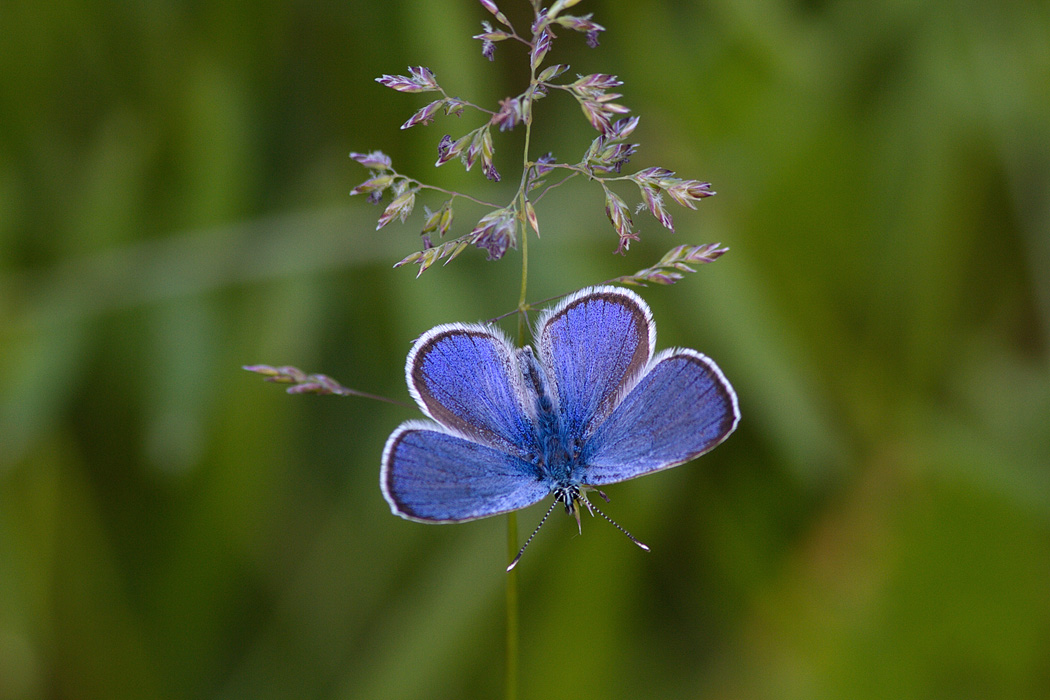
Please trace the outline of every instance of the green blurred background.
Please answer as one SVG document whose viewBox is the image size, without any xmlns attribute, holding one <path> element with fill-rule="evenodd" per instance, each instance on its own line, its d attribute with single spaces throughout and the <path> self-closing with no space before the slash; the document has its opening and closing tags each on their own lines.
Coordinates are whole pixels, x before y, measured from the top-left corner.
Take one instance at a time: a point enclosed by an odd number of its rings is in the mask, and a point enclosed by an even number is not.
<svg viewBox="0 0 1050 700">
<path fill-rule="evenodd" d="M 478 125 L 470 115 L 403 132 L 397 127 L 427 99 L 380 88 L 374 77 L 427 64 L 451 92 L 487 106 L 522 89 L 520 50 L 503 44 L 490 65 L 470 37 L 489 16 L 475 0 L 400 2 L 137 2 L 13 0 L 0 6 L 0 698 L 492 698 L 502 693 L 504 518 L 433 528 L 392 517 L 377 488 L 379 457 L 389 431 L 418 412 L 356 399 L 288 395 L 238 368 L 244 363 L 294 364 L 365 391 L 406 398 L 402 367 L 411 339 L 436 323 L 491 318 L 516 304 L 520 255 L 489 264 L 475 251 L 420 277 L 389 265 L 417 247 L 419 218 L 374 232 L 378 209 L 346 193 L 366 175 L 346 154 L 382 148 L 410 175 L 499 201 L 511 192 L 455 165 L 432 169 L 439 137 Z M 609 489 L 609 513 L 653 548 L 646 556 L 604 522 L 554 517 L 526 554 L 520 567 L 522 698 L 1048 698 L 1050 689 L 1050 5 L 1035 2 L 587 1 L 575 7 L 609 28 L 596 52 L 565 30 L 550 57 L 580 73 L 611 72 L 624 79 L 624 102 L 642 117 L 633 168 L 661 165 L 712 183 L 719 194 L 694 213 L 675 208 L 675 236 L 640 214 L 642 241 L 620 259 L 598 188 L 578 182 L 539 206 L 543 239 L 530 241 L 530 296 L 536 300 L 647 267 L 674 244 L 722 241 L 732 252 L 674 287 L 642 290 L 657 318 L 661 346 L 692 346 L 716 358 L 739 392 L 744 422 L 727 444 L 691 465 Z M 594 135 L 572 102 L 556 94 L 537 107 L 538 147 L 573 161 Z M 520 133 L 496 138 L 505 183 L 516 181 Z M 525 0 L 500 2 L 523 30 Z M 539 505 L 521 514 L 522 538 L 543 513 Z M 483 212 L 460 208 L 459 232 Z"/>
</svg>

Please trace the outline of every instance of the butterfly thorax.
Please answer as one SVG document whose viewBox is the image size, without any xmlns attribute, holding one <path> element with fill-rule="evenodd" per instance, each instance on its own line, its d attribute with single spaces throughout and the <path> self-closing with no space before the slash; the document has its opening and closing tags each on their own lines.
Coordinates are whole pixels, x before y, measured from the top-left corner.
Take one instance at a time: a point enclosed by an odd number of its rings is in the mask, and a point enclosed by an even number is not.
<svg viewBox="0 0 1050 700">
<path fill-rule="evenodd" d="M 558 487 L 576 486 L 579 482 L 578 475 L 582 472 L 581 453 L 581 440 L 567 434 L 549 396 L 541 396 L 537 403 L 537 439 L 539 446 L 539 465 L 543 477 L 550 480 Z"/>
<path fill-rule="evenodd" d="M 581 469 L 582 442 L 577 436 L 569 435 L 547 388 L 545 373 L 529 349 L 525 348 L 522 353 L 523 359 L 523 371 L 527 384 L 535 393 L 535 426 L 536 450 L 531 459 L 537 468 L 537 477 L 552 484 L 552 491 L 568 497 L 570 491 L 577 491 Z"/>
</svg>

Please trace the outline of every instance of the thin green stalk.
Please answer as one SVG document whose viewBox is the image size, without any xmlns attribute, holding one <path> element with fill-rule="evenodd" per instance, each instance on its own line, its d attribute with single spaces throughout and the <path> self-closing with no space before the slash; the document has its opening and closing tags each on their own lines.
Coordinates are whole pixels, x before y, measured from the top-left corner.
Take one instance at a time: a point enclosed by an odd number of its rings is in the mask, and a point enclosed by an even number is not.
<svg viewBox="0 0 1050 700">
<path fill-rule="evenodd" d="M 518 583 L 517 568 L 507 571 L 506 586 L 506 675 L 505 696 L 506 700 L 516 700 L 518 693 L 518 658 L 519 644 Z M 518 220 L 522 249 L 522 265 L 520 295 L 518 305 L 518 347 L 523 346 L 525 341 L 526 319 L 524 312 L 527 298 L 528 260 L 528 226 L 525 213 L 526 194 L 525 190 L 529 169 L 529 149 L 531 133 L 531 110 L 528 110 L 524 121 L 525 129 L 522 178 L 517 197 L 519 203 L 518 212 Z M 507 515 L 507 549 L 508 563 L 513 562 L 518 552 L 517 523 L 516 511 Z M 536 77 L 533 67 L 530 81 L 535 85 Z"/>
<path fill-rule="evenodd" d="M 516 700 L 518 684 L 518 583 L 517 567 L 506 573 L 506 681 L 505 696 L 507 700 Z M 528 233 L 524 221 L 520 221 L 521 225 L 522 255 L 522 281 L 518 309 L 518 346 L 524 345 L 525 327 L 525 315 L 520 311 L 524 309 L 526 296 L 528 263 L 527 247 Z M 517 523 L 516 511 L 507 515 L 507 549 L 508 563 L 513 562 L 518 552 Z"/>
<path fill-rule="evenodd" d="M 518 579 L 517 568 L 512 568 L 506 575 L 506 681 L 505 696 L 507 700 L 516 700 L 518 684 L 518 629 L 519 625 L 518 608 Z M 518 552 L 517 523 L 516 512 L 510 512 L 507 516 L 507 563 L 513 562 Z M 519 310 L 523 308 L 526 291 L 527 269 L 527 232 L 522 225 L 522 274 L 521 297 L 519 303 Z M 525 317 L 523 313 L 518 313 L 518 346 L 524 343 Z"/>
<path fill-rule="evenodd" d="M 519 624 L 518 611 L 518 586 L 517 567 L 506 573 L 506 675 L 505 696 L 506 700 L 516 700 L 518 685 L 518 628 Z M 512 512 L 507 515 L 507 541 L 508 563 L 517 555 L 517 521 L 516 512 Z"/>
<path fill-rule="evenodd" d="M 522 279 L 518 306 L 519 312 L 518 345 L 522 346 L 524 342 L 525 320 L 525 314 L 523 313 L 525 309 L 527 286 L 528 259 L 527 250 L 528 231 L 523 223 L 522 228 Z"/>
</svg>

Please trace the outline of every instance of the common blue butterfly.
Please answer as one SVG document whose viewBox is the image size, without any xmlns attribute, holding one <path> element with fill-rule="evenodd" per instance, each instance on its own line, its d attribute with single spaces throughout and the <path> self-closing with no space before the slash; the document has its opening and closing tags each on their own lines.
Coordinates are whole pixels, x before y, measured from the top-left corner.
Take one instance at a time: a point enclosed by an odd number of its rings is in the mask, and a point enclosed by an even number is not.
<svg viewBox="0 0 1050 700">
<path fill-rule="evenodd" d="M 535 333 L 536 348 L 516 348 L 500 330 L 489 325 L 452 323 L 435 327 L 416 340 L 406 360 L 406 376 L 410 393 L 431 421 L 410 420 L 391 433 L 382 455 L 381 489 L 393 512 L 410 520 L 435 523 L 462 522 L 527 507 L 551 495 L 579 519 L 579 504 L 593 510 L 583 491 L 680 465 L 714 448 L 733 432 L 740 418 L 736 394 L 714 361 L 691 349 L 668 349 L 654 355 L 655 326 L 649 306 L 634 292 L 609 285 L 580 290 L 540 316 Z"/>
</svg>

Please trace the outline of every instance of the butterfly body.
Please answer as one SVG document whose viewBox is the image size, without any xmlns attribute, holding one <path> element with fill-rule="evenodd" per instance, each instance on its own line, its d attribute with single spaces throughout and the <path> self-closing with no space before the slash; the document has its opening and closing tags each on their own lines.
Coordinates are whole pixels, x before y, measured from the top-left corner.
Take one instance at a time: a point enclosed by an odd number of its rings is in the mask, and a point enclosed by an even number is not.
<svg viewBox="0 0 1050 700">
<path fill-rule="evenodd" d="M 549 392 L 545 372 L 536 359 L 530 348 L 522 348 L 518 352 L 526 387 L 535 394 L 533 421 L 534 449 L 529 455 L 529 461 L 535 466 L 537 478 L 543 482 L 551 485 L 552 491 L 569 488 L 578 484 L 578 476 L 581 471 L 581 442 L 578 437 L 570 434 L 563 428 L 563 422 Z"/>
<path fill-rule="evenodd" d="M 714 362 L 694 350 L 672 349 L 653 355 L 655 325 L 644 301 L 631 291 L 612 287 L 584 289 L 541 316 L 536 328 L 536 348 L 515 348 L 498 329 L 478 324 L 450 324 L 436 327 L 416 340 L 405 366 L 411 395 L 434 422 L 408 421 L 393 432 L 384 450 L 380 484 L 394 514 L 424 522 L 460 522 L 514 510 L 553 496 L 577 514 L 583 491 L 678 465 L 713 448 L 734 430 L 740 416 L 735 393 Z"/>
</svg>

